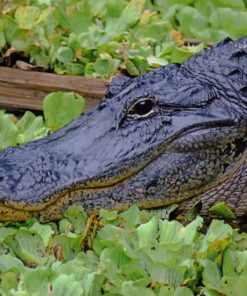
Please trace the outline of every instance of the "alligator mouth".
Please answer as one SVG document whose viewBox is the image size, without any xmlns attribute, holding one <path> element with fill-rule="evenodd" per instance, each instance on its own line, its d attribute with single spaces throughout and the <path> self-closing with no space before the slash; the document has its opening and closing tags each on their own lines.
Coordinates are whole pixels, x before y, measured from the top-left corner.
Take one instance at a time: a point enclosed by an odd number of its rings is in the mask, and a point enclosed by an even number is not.
<svg viewBox="0 0 247 296">
<path fill-rule="evenodd" d="M 246 141 L 247 127 L 243 126 L 237 126 L 234 122 L 224 121 L 216 121 L 202 124 L 198 124 L 182 130 L 166 140 L 164 144 L 157 148 L 148 161 L 144 162 L 137 168 L 126 175 L 106 182 L 100 182 L 96 180 L 82 184 L 74 184 L 73 187 L 67 188 L 56 192 L 37 202 L 33 203 L 32 200 L 27 202 L 18 202 L 9 200 L 5 203 L 0 204 L 0 213 L 10 213 L 12 214 L 4 214 L 11 217 L 18 216 L 18 220 L 26 220 L 32 213 L 40 211 L 44 211 L 49 208 L 54 208 L 54 211 L 60 204 L 60 206 L 73 203 L 74 196 L 78 193 L 85 191 L 92 191 L 100 194 L 104 194 L 104 191 L 107 191 L 114 187 L 122 184 L 145 168 L 152 160 L 156 159 L 162 154 L 171 151 L 181 153 L 179 152 L 193 151 L 203 149 L 209 149 L 215 146 L 215 137 L 209 141 L 210 137 L 210 134 L 219 135 L 220 140 L 224 143 L 234 144 L 238 146 L 237 154 L 242 154 L 246 149 Z M 243 162 L 241 156 L 241 162 L 240 160 L 232 166 L 231 176 L 236 170 Z M 156 202 L 156 206 L 164 205 L 164 201 L 160 204 Z M 119 208 L 124 209 L 126 205 L 124 205 Z M 201 140 L 204 140 L 204 144 L 202 144 Z M 174 200 L 174 202 L 178 202 L 178 200 Z"/>
<path fill-rule="evenodd" d="M 246 148 L 246 143 L 245 139 L 247 135 L 247 126 L 240 126 L 231 120 L 221 120 L 219 121 L 212 121 L 201 124 L 197 124 L 181 130 L 174 135 L 167 139 L 159 146 L 154 148 L 155 153 L 151 152 L 148 160 L 143 162 L 136 167 L 125 174 L 119 174 L 118 178 L 114 178 L 110 180 L 88 180 L 84 183 L 75 183 L 73 187 L 75 189 L 94 189 L 96 190 L 111 187 L 123 182 L 135 175 L 147 166 L 151 162 L 162 154 L 168 151 L 181 152 L 194 151 L 202 149 L 210 149 L 211 147 L 215 147 L 215 141 L 217 140 L 220 142 L 233 143 L 236 139 L 240 140 L 235 144 L 241 146 L 241 151 Z M 182 141 L 188 140 L 188 136 L 191 136 L 191 145 L 187 142 L 182 145 Z M 218 137 L 217 139 L 209 135 L 214 132 Z M 204 134 L 201 137 L 200 134 Z"/>
<path fill-rule="evenodd" d="M 211 123 L 204 125 L 197 125 L 183 131 L 177 135 L 173 139 L 166 151 L 180 152 L 184 152 L 204 150 L 218 147 L 221 145 L 223 146 L 229 143 L 235 144 L 236 148 L 240 148 L 239 153 L 247 148 L 247 142 L 246 138 L 247 134 L 247 126 L 239 126 L 235 124 L 229 124 L 229 122 L 215 122 L 219 125 L 211 124 Z"/>
</svg>

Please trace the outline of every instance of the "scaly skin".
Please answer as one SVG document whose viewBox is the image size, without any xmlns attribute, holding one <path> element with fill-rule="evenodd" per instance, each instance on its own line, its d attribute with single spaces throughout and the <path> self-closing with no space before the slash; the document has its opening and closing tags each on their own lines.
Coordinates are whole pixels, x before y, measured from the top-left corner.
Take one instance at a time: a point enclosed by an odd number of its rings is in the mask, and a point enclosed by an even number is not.
<svg viewBox="0 0 247 296">
<path fill-rule="evenodd" d="M 158 69 L 144 76 L 136 78 L 118 77 L 114 79 L 106 94 L 106 99 L 101 102 L 99 106 L 60 130 L 44 138 L 19 147 L 7 149 L 0 153 L 0 220 L 25 220 L 33 216 L 42 217 L 48 220 L 60 219 L 69 204 L 82 204 L 89 213 L 101 208 L 125 210 L 131 203 L 136 203 L 143 208 L 151 208 L 181 202 L 181 208 L 188 208 L 198 197 L 202 199 L 204 214 L 215 201 L 225 200 L 239 217 L 247 214 L 247 166 L 246 162 L 247 140 L 247 37 L 234 42 L 228 38 L 210 50 L 204 50 L 182 64 L 172 64 Z"/>
</svg>

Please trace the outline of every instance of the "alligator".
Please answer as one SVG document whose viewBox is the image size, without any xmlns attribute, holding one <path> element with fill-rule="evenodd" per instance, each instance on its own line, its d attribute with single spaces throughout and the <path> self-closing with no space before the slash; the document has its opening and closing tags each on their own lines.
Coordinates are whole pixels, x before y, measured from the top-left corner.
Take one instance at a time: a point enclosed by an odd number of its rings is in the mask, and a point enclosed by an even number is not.
<svg viewBox="0 0 247 296">
<path fill-rule="evenodd" d="M 207 215 L 209 209 L 216 201 L 225 201 L 234 211 L 237 216 L 242 217 L 247 214 L 247 78 L 247 36 L 236 41 L 226 38 L 212 48 L 203 50 L 181 64 L 168 64 L 140 77 L 133 78 L 122 76 L 115 77 L 106 92 L 105 97 L 95 108 L 56 132 L 44 138 L 16 147 L 7 148 L 0 153 L 0 221 L 21 221 L 33 217 L 51 220 L 60 219 L 69 205 L 80 203 L 89 214 L 102 208 L 109 209 L 124 210 L 134 203 L 143 209 L 160 207 L 178 202 L 182 210 L 191 207 L 193 201 L 200 199 L 202 203 L 202 214 Z"/>
</svg>

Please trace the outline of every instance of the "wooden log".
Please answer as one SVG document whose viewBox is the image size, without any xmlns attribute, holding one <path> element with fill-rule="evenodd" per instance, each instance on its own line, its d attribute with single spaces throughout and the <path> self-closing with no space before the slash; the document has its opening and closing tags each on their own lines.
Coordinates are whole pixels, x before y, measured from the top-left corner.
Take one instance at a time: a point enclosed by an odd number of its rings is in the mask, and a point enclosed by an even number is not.
<svg viewBox="0 0 247 296">
<path fill-rule="evenodd" d="M 109 83 L 107 81 L 94 78 L 79 76 L 74 76 L 60 75 L 42 72 L 26 71 L 5 67 L 0 67 L 0 108 L 12 108 L 38 110 L 42 110 L 44 97 L 49 93 L 55 91 L 73 91 L 83 95 L 86 99 L 85 111 L 87 111 L 99 103 L 100 99 L 103 98 L 107 87 Z"/>
</svg>

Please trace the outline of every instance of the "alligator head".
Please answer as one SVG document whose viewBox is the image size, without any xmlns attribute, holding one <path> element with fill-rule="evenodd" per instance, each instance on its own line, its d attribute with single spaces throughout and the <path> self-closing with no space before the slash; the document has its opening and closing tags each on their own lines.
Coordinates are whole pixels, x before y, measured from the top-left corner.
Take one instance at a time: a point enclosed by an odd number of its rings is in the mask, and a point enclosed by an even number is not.
<svg viewBox="0 0 247 296">
<path fill-rule="evenodd" d="M 247 180 L 243 172 L 245 167 L 247 122 L 247 37 L 236 41 L 227 38 L 212 49 L 206 49 L 181 64 L 172 64 L 155 70 L 146 75 L 136 78 L 118 77 L 114 79 L 106 93 L 106 98 L 94 109 L 60 130 L 42 139 L 14 148 L 7 149 L 0 153 L 0 220 L 24 220 L 31 216 L 41 215 L 48 219 L 59 219 L 70 203 L 82 204 L 89 212 L 102 208 L 115 209 L 124 209 L 133 203 L 145 208 L 161 206 L 190 199 L 208 192 L 225 184 L 230 184 L 224 191 L 227 200 L 231 198 L 226 193 L 241 169 L 242 182 L 247 186 Z M 247 202 L 246 194 L 244 198 L 236 198 L 232 205 L 241 213 L 246 212 Z"/>
</svg>

